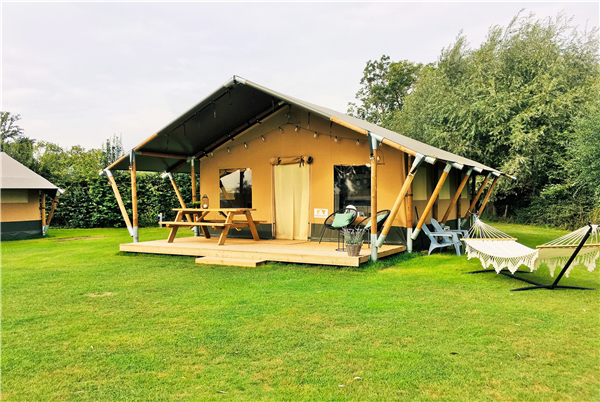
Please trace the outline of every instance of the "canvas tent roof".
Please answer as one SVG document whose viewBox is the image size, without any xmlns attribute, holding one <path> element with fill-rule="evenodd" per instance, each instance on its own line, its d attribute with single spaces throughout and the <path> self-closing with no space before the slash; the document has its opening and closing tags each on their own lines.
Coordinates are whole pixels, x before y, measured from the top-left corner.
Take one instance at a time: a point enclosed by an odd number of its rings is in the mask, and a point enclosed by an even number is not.
<svg viewBox="0 0 600 402">
<path fill-rule="evenodd" d="M 1 164 L 0 187 L 2 190 L 13 189 L 22 189 L 45 190 L 50 196 L 54 196 L 58 187 L 53 184 L 41 176 L 37 174 L 3 152 L 0 153 Z"/>
<path fill-rule="evenodd" d="M 194 156 L 201 158 L 247 129 L 284 107 L 299 107 L 313 114 L 326 119 L 348 124 L 367 131 L 420 154 L 434 156 L 439 159 L 482 169 L 483 171 L 501 173 L 497 170 L 482 164 L 434 147 L 359 119 L 279 93 L 237 76 L 234 76 L 210 95 L 135 148 L 136 156 L 136 168 L 140 171 L 169 171 L 190 172 L 189 164 L 184 161 L 186 157 Z M 124 155 L 107 169 L 125 170 L 129 168 L 129 155 Z M 156 157 L 161 154 L 168 154 L 174 157 Z"/>
</svg>

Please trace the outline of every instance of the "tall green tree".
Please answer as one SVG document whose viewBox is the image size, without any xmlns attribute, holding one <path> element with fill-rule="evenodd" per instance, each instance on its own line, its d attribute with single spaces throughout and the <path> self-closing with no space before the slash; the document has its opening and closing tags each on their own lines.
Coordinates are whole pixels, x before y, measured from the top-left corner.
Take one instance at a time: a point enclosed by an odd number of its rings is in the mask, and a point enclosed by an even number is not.
<svg viewBox="0 0 600 402">
<path fill-rule="evenodd" d="M 423 65 L 406 61 L 392 62 L 389 56 L 383 55 L 380 60 L 368 61 L 363 73 L 363 77 L 360 82 L 361 87 L 355 96 L 359 103 L 349 103 L 348 112 L 351 115 L 385 127 L 393 113 L 402 109 L 406 97 L 413 89 Z"/>
<path fill-rule="evenodd" d="M 519 13 L 506 28 L 491 26 L 484 44 L 472 50 L 462 32 L 453 45 L 443 50 L 435 66 L 424 69 L 414 91 L 408 96 L 401 113 L 396 113 L 388 127 L 406 135 L 497 168 L 518 177 L 516 184 L 505 180 L 500 182 L 498 197 L 516 206 L 526 207 L 545 188 L 565 181 L 565 170 L 572 156 L 567 149 L 574 134 L 575 123 L 585 112 L 588 104 L 599 97 L 598 29 L 581 32 L 571 26 L 571 20 L 560 14 L 555 18 L 539 20 L 533 14 L 525 15 Z"/>
<path fill-rule="evenodd" d="M 122 142 L 122 135 L 117 136 L 115 133 L 113 136 L 108 138 L 102 146 L 103 161 L 102 162 L 103 166 L 106 167 L 110 165 L 122 156 L 124 153 Z"/>
<path fill-rule="evenodd" d="M 20 119 L 20 115 L 15 115 L 8 112 L 0 111 L 0 140 L 3 150 L 5 143 L 17 140 L 23 136 L 23 129 L 19 127 L 17 123 Z"/>
<path fill-rule="evenodd" d="M 38 166 L 34 157 L 35 140 L 30 139 L 24 135 L 24 130 L 18 125 L 18 121 L 22 118 L 18 115 L 3 111 L 0 114 L 0 150 L 32 170 L 37 171 Z"/>
</svg>

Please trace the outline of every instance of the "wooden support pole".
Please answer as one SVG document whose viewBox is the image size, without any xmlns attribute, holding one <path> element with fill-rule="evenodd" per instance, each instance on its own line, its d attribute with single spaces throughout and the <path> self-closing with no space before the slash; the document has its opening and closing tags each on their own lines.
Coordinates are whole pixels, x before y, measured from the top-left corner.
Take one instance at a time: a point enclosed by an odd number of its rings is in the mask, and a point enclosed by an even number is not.
<svg viewBox="0 0 600 402">
<path fill-rule="evenodd" d="M 434 204 L 449 173 L 452 168 L 452 164 L 447 162 L 444 170 L 436 186 L 416 227 L 412 235 L 412 239 L 415 240 L 418 236 L 427 216 Z"/>
<path fill-rule="evenodd" d="M 191 176 L 192 196 L 192 200 L 193 202 L 197 202 L 197 187 L 196 182 L 195 165 L 194 160 L 195 162 L 195 158 L 191 158 L 190 162 L 191 164 Z"/>
<path fill-rule="evenodd" d="M 491 175 L 490 173 L 484 180 L 480 187 L 467 212 L 463 218 L 465 220 L 467 220 L 471 212 L 474 210 L 477 203 Z"/>
<path fill-rule="evenodd" d="M 463 190 L 463 189 L 467 183 L 470 176 L 473 170 L 472 168 L 469 168 L 461 183 L 459 185 L 457 189 L 456 193 L 451 201 L 449 206 L 441 221 L 442 224 L 445 224 L 452 210 L 459 199 Z"/>
<path fill-rule="evenodd" d="M 406 195 L 411 187 L 415 175 L 417 171 L 424 159 L 422 155 L 416 158 L 411 167 L 410 171 L 407 176 L 401 188 L 400 192 L 390 213 L 390 216 L 388 217 L 377 242 L 378 247 L 382 246 L 388 234 L 394 220 L 401 206 L 405 199 Z M 372 223 L 372 226 L 375 225 L 377 224 Z"/>
<path fill-rule="evenodd" d="M 62 194 L 64 194 L 64 191 L 60 189 L 57 189 L 57 191 L 50 210 L 46 224 L 46 229 L 45 229 L 47 232 L 47 229 L 50 225 L 51 220 L 57 204 L 59 196 Z"/>
<path fill-rule="evenodd" d="M 495 176 L 493 181 L 489 190 L 477 214 L 479 216 L 481 216 L 492 193 L 497 182 L 499 178 L 499 176 Z"/>
<path fill-rule="evenodd" d="M 197 202 L 197 187 L 196 183 L 195 164 L 195 158 L 191 158 L 190 161 L 191 176 L 192 196 L 192 200 L 194 203 Z M 199 229 L 196 225 L 193 229 L 195 236 L 199 236 Z M 196 216 L 194 216 L 195 220 Z M 196 206 L 196 204 L 193 205 Z"/>
<path fill-rule="evenodd" d="M 130 220 L 123 202 L 115 180 L 110 170 L 106 168 L 102 173 L 106 174 L 116 199 L 127 228 L 131 236 L 133 236 L 132 225 Z"/>
<path fill-rule="evenodd" d="M 45 193 L 42 189 L 40 192 L 40 197 L 41 209 L 40 207 L 41 215 L 42 227 L 43 229 L 46 225 L 46 217 L 45 198 Z"/>
<path fill-rule="evenodd" d="M 408 191 L 406 195 L 405 207 L 406 211 L 406 221 L 407 233 L 406 242 L 407 252 L 411 253 L 413 245 L 412 244 L 412 215 L 413 201 L 413 189 L 412 178 L 409 186 Z M 414 162 L 414 157 L 407 155 L 408 162 L 406 167 L 410 167 Z M 407 171 L 411 172 L 408 168 Z"/>
<path fill-rule="evenodd" d="M 371 260 L 376 261 L 378 257 L 377 248 L 377 225 L 376 221 L 377 211 L 377 148 L 378 144 L 376 139 L 369 135 L 369 139 L 371 143 L 371 154 L 370 158 L 371 172 Z"/>
<path fill-rule="evenodd" d="M 130 158 L 131 184 L 132 207 L 133 231 L 133 242 L 139 242 L 138 229 L 138 216 L 137 193 L 137 186 L 136 167 L 135 154 L 132 150 Z"/>
</svg>

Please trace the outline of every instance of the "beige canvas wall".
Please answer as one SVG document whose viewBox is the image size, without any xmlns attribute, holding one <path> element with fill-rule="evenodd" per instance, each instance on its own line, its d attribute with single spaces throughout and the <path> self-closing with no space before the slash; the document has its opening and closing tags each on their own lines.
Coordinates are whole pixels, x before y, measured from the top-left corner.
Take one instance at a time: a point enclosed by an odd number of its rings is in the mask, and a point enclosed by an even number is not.
<svg viewBox="0 0 600 402">
<path fill-rule="evenodd" d="M 207 194 L 213 206 L 219 203 L 219 169 L 252 168 L 252 180 L 253 208 L 258 209 L 253 214 L 254 218 L 271 224 L 274 220 L 273 195 L 273 168 L 269 161 L 273 157 L 298 156 L 302 155 L 314 157 L 310 177 L 309 223 L 321 224 L 325 219 L 313 217 L 315 208 L 327 209 L 328 213 L 334 212 L 334 165 L 360 165 L 369 163 L 369 149 L 367 137 L 313 115 L 308 123 L 308 112 L 293 108 L 288 121 L 288 109 L 285 108 L 272 117 L 214 151 L 214 156 L 202 158 L 200 164 L 200 194 Z M 379 150 L 381 157 L 378 167 L 378 210 L 391 209 L 406 177 L 406 154 L 382 144 Z M 416 207 L 420 218 L 445 165 L 439 162 L 436 167 L 423 163 L 413 182 L 412 226 L 417 225 Z M 437 204 L 437 219 L 441 220 L 465 173 L 452 168 Z M 469 206 L 468 184 L 461 194 L 460 205 L 453 208 L 448 220 L 464 216 Z M 406 210 L 403 206 L 392 225 L 406 227 Z M 426 223 L 435 215 L 433 210 L 427 214 Z"/>
<path fill-rule="evenodd" d="M 41 218 L 39 200 L 39 190 L 2 190 L 0 194 L 1 218 L 1 222 L 14 222 L 40 220 Z M 22 196 L 25 191 L 26 197 Z"/>
<path fill-rule="evenodd" d="M 202 158 L 200 164 L 200 194 L 207 194 L 213 206 L 219 199 L 219 169 L 244 168 L 252 168 L 252 180 L 253 208 L 258 209 L 252 214 L 257 219 L 273 223 L 273 177 L 272 166 L 268 160 L 272 157 L 277 157 L 307 155 L 313 157 L 310 182 L 310 223 L 321 224 L 325 219 L 314 217 L 314 209 L 318 208 L 327 209 L 329 213 L 334 212 L 334 165 L 360 165 L 369 163 L 369 149 L 367 137 L 335 124 L 331 125 L 328 120 L 312 115 L 308 124 L 308 112 L 292 108 L 288 121 L 288 109 L 285 108 L 272 117 L 214 151 L 214 156 Z M 405 154 L 395 149 L 382 145 L 379 151 L 381 158 L 378 168 L 378 210 L 391 209 L 403 183 L 405 176 Z M 394 222 L 393 226 L 405 226 L 405 210 L 402 208 Z"/>
</svg>

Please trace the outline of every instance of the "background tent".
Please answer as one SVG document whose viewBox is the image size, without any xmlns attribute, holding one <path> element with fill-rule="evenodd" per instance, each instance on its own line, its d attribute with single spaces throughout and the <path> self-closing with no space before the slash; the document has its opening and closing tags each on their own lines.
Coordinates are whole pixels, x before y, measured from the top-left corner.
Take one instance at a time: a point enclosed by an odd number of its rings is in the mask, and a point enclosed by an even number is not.
<svg viewBox="0 0 600 402">
<path fill-rule="evenodd" d="M 4 153 L 0 153 L 1 166 L 0 183 L 0 201 L 1 209 L 0 218 L 1 222 L 0 229 L 2 240 L 43 236 L 46 231 L 50 221 L 59 195 L 62 191 L 56 186 Z M 46 219 L 45 194 L 54 199 L 48 216 Z"/>
</svg>

